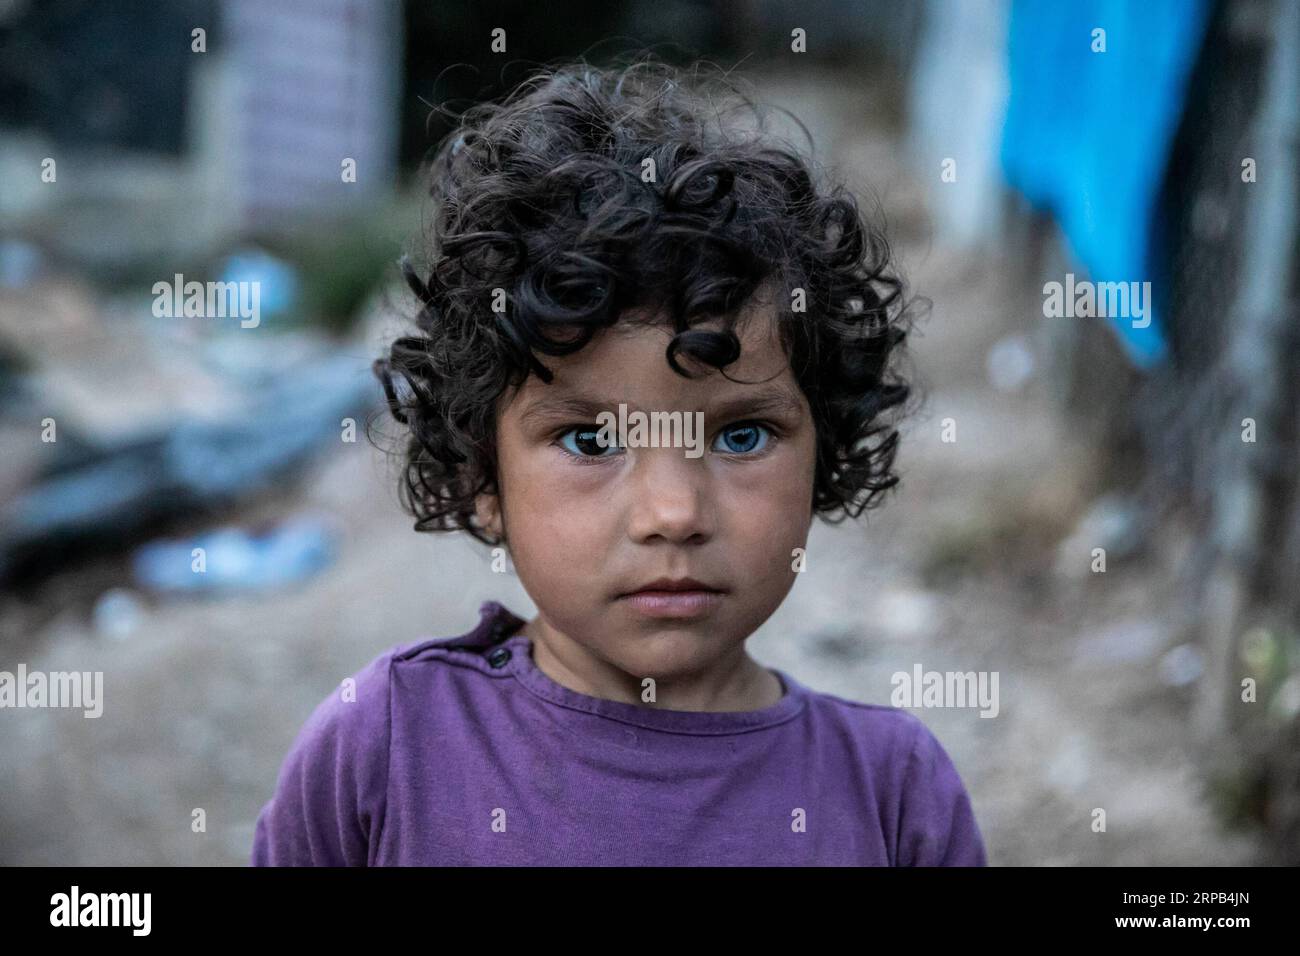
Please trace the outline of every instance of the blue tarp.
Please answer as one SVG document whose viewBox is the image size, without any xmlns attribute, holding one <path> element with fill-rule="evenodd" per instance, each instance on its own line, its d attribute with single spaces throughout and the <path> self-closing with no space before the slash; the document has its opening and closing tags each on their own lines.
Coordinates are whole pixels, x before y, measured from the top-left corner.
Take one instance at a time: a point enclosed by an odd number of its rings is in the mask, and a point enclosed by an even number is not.
<svg viewBox="0 0 1300 956">
<path fill-rule="evenodd" d="M 1188 81 L 1212 13 L 1212 0 L 1016 0 L 1011 9 L 1008 49 L 1009 96 L 1001 159 L 1006 180 L 1035 206 L 1053 212 L 1074 254 L 1094 282 L 1153 281 L 1156 202 L 1187 92 Z M 1133 362 L 1147 368 L 1163 359 L 1167 349 L 1158 296 L 1148 326 L 1136 328 L 1128 317 L 1111 319 Z M 1093 52 L 1094 29 L 1105 29 L 1105 52 Z"/>
</svg>

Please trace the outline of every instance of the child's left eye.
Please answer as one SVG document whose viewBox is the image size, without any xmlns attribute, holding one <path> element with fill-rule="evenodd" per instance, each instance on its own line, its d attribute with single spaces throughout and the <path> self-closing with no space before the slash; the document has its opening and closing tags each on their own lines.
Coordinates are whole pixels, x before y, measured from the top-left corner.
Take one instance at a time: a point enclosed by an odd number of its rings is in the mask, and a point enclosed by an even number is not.
<svg viewBox="0 0 1300 956">
<path fill-rule="evenodd" d="M 713 450 L 736 454 L 744 454 L 762 450 L 766 445 L 771 431 L 765 426 L 752 422 L 745 422 L 729 426 L 720 431 L 715 442 Z"/>
</svg>

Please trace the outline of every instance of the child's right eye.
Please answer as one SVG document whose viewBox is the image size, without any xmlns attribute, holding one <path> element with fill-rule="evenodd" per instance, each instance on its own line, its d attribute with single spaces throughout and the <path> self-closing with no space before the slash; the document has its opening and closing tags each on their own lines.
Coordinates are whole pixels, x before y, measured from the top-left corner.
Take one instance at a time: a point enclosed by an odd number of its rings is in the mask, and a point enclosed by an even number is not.
<svg viewBox="0 0 1300 956">
<path fill-rule="evenodd" d="M 617 444 L 603 445 L 598 442 L 599 429 L 588 426 L 580 426 L 569 430 L 560 436 L 561 447 L 570 454 L 582 458 L 589 458 L 612 457 L 612 453 L 618 453 L 621 449 Z"/>
</svg>

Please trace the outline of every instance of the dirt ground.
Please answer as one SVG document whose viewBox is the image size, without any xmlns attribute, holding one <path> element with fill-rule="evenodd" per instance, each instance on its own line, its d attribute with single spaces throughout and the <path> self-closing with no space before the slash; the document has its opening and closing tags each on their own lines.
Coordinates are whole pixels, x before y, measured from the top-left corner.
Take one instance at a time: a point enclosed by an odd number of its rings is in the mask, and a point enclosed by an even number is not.
<svg viewBox="0 0 1300 956">
<path fill-rule="evenodd" d="M 1095 491 L 1095 460 L 1052 410 L 1043 364 L 1018 392 L 994 388 L 985 365 L 990 348 L 1010 334 L 1035 338 L 1041 320 L 1019 263 L 906 239 L 899 247 L 911 283 L 934 303 L 909 344 L 927 393 L 926 406 L 905 426 L 899 462 L 903 480 L 884 506 L 858 522 L 814 526 L 806 570 L 783 606 L 750 641 L 753 655 L 819 690 L 856 700 L 889 703 L 892 673 L 914 669 L 999 672 L 1000 712 L 990 720 L 972 709 L 919 709 L 963 774 L 994 865 L 1224 865 L 1259 860 L 1256 838 L 1220 828 L 1197 770 L 1197 748 L 1189 727 L 1190 689 L 1162 679 L 1164 655 L 1184 640 L 1175 574 L 1188 542 L 1169 528 L 1148 535 L 1141 560 L 1118 562 L 1102 576 L 1085 573 L 1089 554 L 1061 552 Z M 62 576 L 0 609 L 2 669 L 105 671 L 105 716 L 92 721 L 71 710 L 0 714 L 0 864 L 246 864 L 256 815 L 271 793 L 281 759 L 312 707 L 373 656 L 394 644 L 461 632 L 474 623 L 479 602 L 493 597 L 522 614 L 533 609 L 514 577 L 492 573 L 487 553 L 468 541 L 415 534 L 398 506 L 393 471 L 365 441 L 323 451 L 308 479 L 234 521 L 316 509 L 336 517 L 345 532 L 338 561 L 302 587 L 269 595 L 216 600 L 151 601 L 133 631 L 118 638 L 97 633 L 89 616 L 91 600 L 108 585 L 126 583 L 123 568 L 93 568 Z M 916 198 L 887 138 L 853 132 L 848 120 L 835 140 L 837 154 L 879 172 L 904 220 Z M 1107 832 L 1092 831 L 1094 808 L 1106 810 Z M 941 441 L 941 422 L 952 418 L 958 440 Z M 191 831 L 194 809 L 205 810 L 206 832 Z M 853 107 L 837 102 L 824 115 L 848 117 Z M 371 327 L 376 353 L 382 329 Z"/>
</svg>

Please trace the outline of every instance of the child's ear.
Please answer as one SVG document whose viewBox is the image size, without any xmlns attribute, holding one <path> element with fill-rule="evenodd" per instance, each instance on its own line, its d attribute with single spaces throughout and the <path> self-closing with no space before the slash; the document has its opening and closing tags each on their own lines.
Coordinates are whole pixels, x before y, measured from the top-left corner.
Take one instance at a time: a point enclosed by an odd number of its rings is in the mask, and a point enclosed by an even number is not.
<svg viewBox="0 0 1300 956">
<path fill-rule="evenodd" d="M 484 528 L 496 539 L 502 539 L 502 523 L 499 497 L 494 494 L 479 494 L 475 500 L 475 507 L 476 517 L 480 527 Z"/>
</svg>

